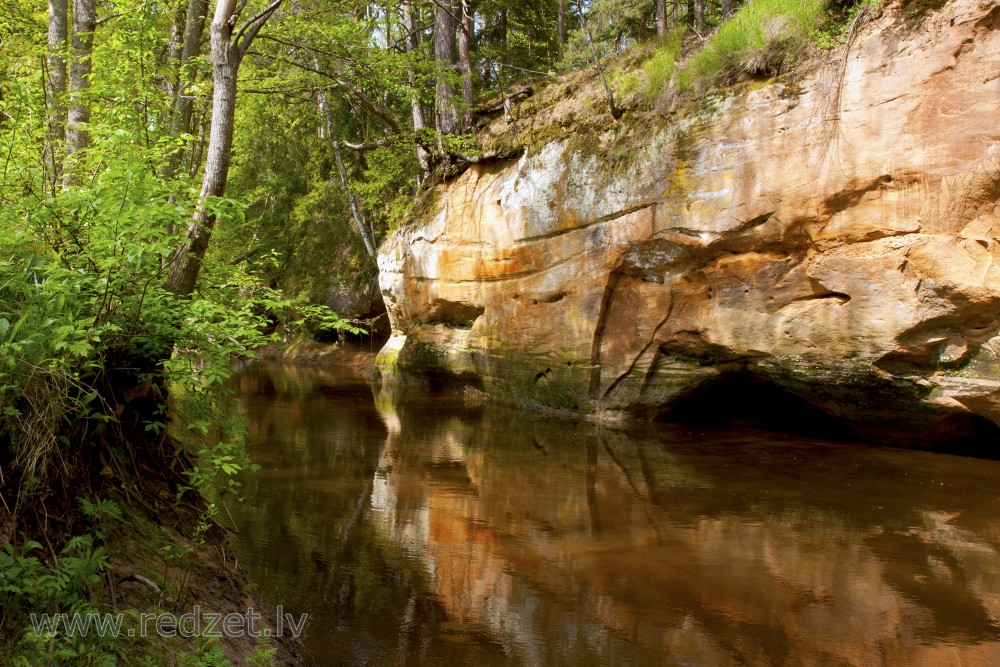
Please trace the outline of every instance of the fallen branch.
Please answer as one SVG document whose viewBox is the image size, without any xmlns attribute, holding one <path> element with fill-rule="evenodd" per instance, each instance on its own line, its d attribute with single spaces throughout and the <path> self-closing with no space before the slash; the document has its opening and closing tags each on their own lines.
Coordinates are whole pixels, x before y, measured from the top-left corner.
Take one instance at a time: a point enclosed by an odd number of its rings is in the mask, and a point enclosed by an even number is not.
<svg viewBox="0 0 1000 667">
<path fill-rule="evenodd" d="M 475 113 L 480 115 L 492 113 L 503 110 L 504 112 L 509 113 L 513 105 L 522 101 L 534 95 L 533 87 L 525 86 L 510 93 L 497 100 L 476 109 Z"/>
<path fill-rule="evenodd" d="M 161 591 L 157 584 L 147 578 L 134 573 L 117 578 L 117 585 L 128 582 L 133 582 L 141 584 L 157 595 L 161 595 Z"/>
</svg>

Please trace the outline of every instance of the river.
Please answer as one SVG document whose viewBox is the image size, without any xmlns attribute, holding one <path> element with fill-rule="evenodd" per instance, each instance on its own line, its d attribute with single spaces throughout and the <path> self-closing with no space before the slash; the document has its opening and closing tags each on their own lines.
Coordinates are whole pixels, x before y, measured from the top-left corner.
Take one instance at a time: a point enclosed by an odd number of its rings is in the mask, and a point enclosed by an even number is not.
<svg viewBox="0 0 1000 667">
<path fill-rule="evenodd" d="M 442 395 L 397 400 L 372 388 L 350 368 L 310 368 L 259 363 L 245 368 L 233 382 L 249 427 L 249 453 L 263 470 L 243 478 L 246 502 L 234 512 L 238 558 L 266 598 L 294 614 L 310 613 L 303 637 L 308 650 L 324 665 L 1000 665 L 1000 462 L 807 438 L 742 428 L 650 424 L 624 430 L 542 416 Z"/>
</svg>

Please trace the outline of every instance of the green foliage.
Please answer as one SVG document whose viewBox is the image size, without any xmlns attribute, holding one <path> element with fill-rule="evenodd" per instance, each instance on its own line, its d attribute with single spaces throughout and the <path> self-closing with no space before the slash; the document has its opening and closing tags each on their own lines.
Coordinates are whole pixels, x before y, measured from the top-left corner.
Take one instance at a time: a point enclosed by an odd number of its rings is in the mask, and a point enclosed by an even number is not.
<svg viewBox="0 0 1000 667">
<path fill-rule="evenodd" d="M 249 356 L 273 337 L 262 332 L 277 317 L 291 317 L 326 328 L 351 326 L 323 312 L 313 311 L 264 286 L 262 276 L 220 262 L 206 261 L 195 298 L 178 298 L 163 288 L 168 263 L 194 210 L 195 187 L 188 179 L 162 180 L 150 166 L 165 154 L 160 145 L 148 148 L 94 120 L 90 152 L 102 162 L 85 186 L 46 192 L 45 175 L 31 160 L 31 124 L 0 127 L 0 139 L 9 159 L 0 187 L 0 230 L 0 321 L 0 425 L 25 479 L 43 469 L 69 428 L 83 424 L 88 432 L 102 429 L 119 399 L 101 390 L 102 383 L 132 368 L 135 382 L 175 387 L 191 414 L 224 415 L 222 382 L 228 377 L 233 356 Z M 40 81 L 32 74 L 11 82 L 3 94 L 2 111 L 11 117 L 31 117 Z M 205 203 L 225 225 L 241 226 L 244 207 L 231 200 L 219 199 Z M 167 417 L 160 415 L 160 423 L 148 422 L 147 430 L 158 431 Z"/>
<path fill-rule="evenodd" d="M 69 399 L 75 379 L 68 371 L 71 359 L 85 357 L 91 350 L 85 323 L 81 322 L 81 286 L 64 274 L 57 278 L 48 274 L 48 264 L 29 254 L 12 256 L 9 260 L 0 262 L 0 399 L 3 410 L 0 414 L 0 431 L 9 433 L 17 465 L 28 479 L 33 477 L 56 443 L 61 418 L 73 409 Z M 24 243 L 24 235 L 15 234 L 12 241 Z"/>
<path fill-rule="evenodd" d="M 354 186 L 354 190 L 363 202 L 366 210 L 377 215 L 387 231 L 396 228 L 403 220 L 413 204 L 416 185 L 413 175 L 415 171 L 415 153 L 411 145 L 397 145 L 377 148 L 366 155 L 366 166 L 363 176 Z M 452 150 L 465 148 L 449 145 Z"/>
<path fill-rule="evenodd" d="M 356 335 L 367 334 L 365 330 L 342 318 L 334 311 L 325 305 L 302 303 L 298 311 L 299 315 L 309 331 L 318 337 L 322 338 L 330 336 L 333 332 L 344 332 Z"/>
<path fill-rule="evenodd" d="M 593 55 L 591 47 L 591 37 L 600 57 L 605 57 L 622 50 L 636 41 L 651 36 L 649 21 L 652 3 L 638 2 L 631 0 L 594 0 L 584 4 L 586 11 L 586 21 L 589 32 L 581 25 L 578 29 L 569 31 L 566 47 L 560 64 L 564 68 L 574 68 L 591 64 Z M 573 7 L 573 2 L 566 3 Z"/>
<path fill-rule="evenodd" d="M 0 626 L 7 630 L 8 642 L 0 643 L 0 660 L 7 664 L 28 666 L 39 663 L 39 656 L 44 656 L 46 664 L 74 666 L 79 665 L 115 665 L 115 638 L 89 633 L 85 636 L 67 634 L 64 628 L 34 633 L 31 614 L 37 618 L 42 614 L 91 614 L 99 612 L 99 608 L 88 601 L 88 588 L 100 582 L 102 574 L 109 566 L 104 549 L 95 546 L 90 536 L 77 536 L 67 542 L 54 565 L 48 567 L 39 556 L 43 549 L 40 543 L 28 540 L 18 552 L 10 542 L 0 547 Z"/>
<path fill-rule="evenodd" d="M 745 6 L 713 35 L 702 48 L 687 61 L 679 75 L 678 85 L 681 90 L 704 90 L 713 86 L 730 84 L 746 74 L 769 76 L 779 74 L 797 61 L 800 49 L 809 42 L 809 38 L 824 17 L 824 0 L 756 0 Z"/>
<path fill-rule="evenodd" d="M 547 72 L 555 67 L 560 57 L 556 36 L 557 4 L 552 0 L 485 0 L 476 6 L 480 21 L 477 31 L 473 68 L 482 74 L 476 83 L 478 89 L 503 86 L 534 72 Z M 570 29 L 575 25 L 573 3 L 566 1 L 566 11 Z"/>
<path fill-rule="evenodd" d="M 106 556 L 102 548 L 94 548 L 92 537 L 80 536 L 71 539 L 63 549 L 54 569 L 46 567 L 39 558 L 31 554 L 42 549 L 42 544 L 29 540 L 23 546 L 20 553 L 16 553 L 12 544 L 7 543 L 0 550 L 0 570 L 3 574 L 0 595 L 4 596 L 3 606 L 5 610 L 21 605 L 28 609 L 53 612 L 76 601 L 77 596 L 89 585 L 100 582 L 100 574 L 107 566 Z"/>
<path fill-rule="evenodd" d="M 198 178 L 185 172 L 163 179 L 164 157 L 189 138 L 169 136 L 170 97 L 163 88 L 162 48 L 172 14 L 165 5 L 127 0 L 115 6 L 116 15 L 101 27 L 95 47 L 91 87 L 84 97 L 91 110 L 89 148 L 74 158 L 80 184 L 65 186 L 57 176 L 59 143 L 47 137 L 46 91 L 38 64 L 45 51 L 44 3 L 4 3 L 0 15 L 4 54 L 0 62 L 0 294 L 0 515 L 10 511 L 28 535 L 0 549 L 0 664 L 105 664 L 113 661 L 127 638 L 102 640 L 53 634 L 36 637 L 28 622 L 28 612 L 98 612 L 89 598 L 108 565 L 102 542 L 151 483 L 170 488 L 170 479 L 149 479 L 148 471 L 167 467 L 173 460 L 189 460 L 186 505 L 204 507 L 195 493 L 218 496 L 236 490 L 235 473 L 249 465 L 242 447 L 240 425 L 224 385 L 235 357 L 253 357 L 256 349 L 271 341 L 276 319 L 295 321 L 297 326 L 354 330 L 350 323 L 269 287 L 264 273 L 227 264 L 227 251 L 208 254 L 196 293 L 182 299 L 163 288 L 172 256 L 180 245 L 197 203 Z M 219 229 L 246 227 L 246 205 L 219 197 L 202 203 L 218 218 Z M 32 516 L 62 515 L 66 534 L 89 533 L 63 542 Z M 180 456 L 172 433 L 184 433 L 188 456 Z M 217 664 L 216 649 L 206 646 L 198 655 Z"/>
<path fill-rule="evenodd" d="M 118 504 L 108 499 L 100 499 L 94 502 L 81 497 L 80 501 L 83 514 L 91 520 L 95 526 L 94 533 L 99 539 L 103 539 L 112 521 L 121 522 L 125 520 L 122 510 Z"/>
<path fill-rule="evenodd" d="M 25 219 L 34 234 L 14 233 L 12 243 L 0 246 L 10 259 L 0 263 L 0 316 L 11 323 L 0 345 L 0 394 L 9 408 L 2 416 L 21 470 L 30 478 L 47 461 L 67 429 L 85 419 L 107 420 L 117 398 L 99 390 L 104 377 L 119 375 L 122 368 L 138 368 L 137 382 L 157 383 L 162 376 L 179 385 L 198 385 L 208 397 L 212 385 L 227 376 L 230 354 L 246 354 L 269 340 L 261 332 L 265 320 L 251 299 L 242 298 L 241 290 L 254 287 L 254 280 L 209 270 L 205 284 L 197 299 L 178 299 L 162 287 L 166 263 L 180 239 L 169 229 L 186 221 L 191 210 L 174 202 L 177 191 L 163 186 L 150 171 L 130 169 L 125 165 L 113 165 L 96 176 L 91 187 L 69 190 L 42 199 L 10 197 L 0 221 L 10 228 Z M 200 367 L 182 364 L 183 355 L 170 356 L 173 347 L 202 357 Z M 221 203 L 212 205 L 222 213 L 229 208 Z M 29 237 L 36 247 L 28 251 Z"/>
<path fill-rule="evenodd" d="M 176 663 L 177 667 L 233 667 L 231 662 L 225 656 L 218 638 L 212 637 L 208 638 L 202 637 L 196 637 L 194 641 L 195 645 L 193 651 L 179 654 Z"/>
<path fill-rule="evenodd" d="M 274 664 L 277 652 L 277 648 L 268 645 L 266 641 L 262 641 L 255 649 L 254 654 L 249 663 L 254 667 L 265 667 Z"/>
<path fill-rule="evenodd" d="M 264 58 L 249 58 L 241 72 L 252 81 L 247 90 L 269 92 L 244 94 L 237 112 L 234 159 L 229 192 L 248 204 L 244 220 L 218 229 L 211 252 L 222 260 L 241 259 L 241 265 L 259 271 L 263 281 L 280 286 L 286 293 L 321 303 L 342 285 L 362 286 L 373 277 L 375 267 L 353 225 L 346 192 L 340 182 L 325 119 L 317 104 L 316 90 L 323 88 L 330 99 L 336 135 L 341 141 L 364 141 L 365 133 L 384 130 L 384 123 L 364 120 L 349 103 L 360 99 L 409 101 L 409 91 L 403 88 L 405 59 L 367 44 L 363 26 L 346 14 L 330 13 L 322 29 L 308 17 L 286 17 L 283 27 L 293 38 L 312 41 L 318 51 L 302 48 L 289 53 L 285 46 L 261 43 Z M 365 154 L 364 163 L 354 151 L 342 149 L 351 186 L 378 237 L 387 228 L 389 217 L 400 215 L 398 201 L 414 190 L 415 150 L 412 142 L 403 141 Z M 334 81 L 348 82 L 354 94 L 337 95 L 345 89 L 330 83 Z M 313 72 L 316 60 L 327 77 Z"/>
<path fill-rule="evenodd" d="M 847 3 L 829 2 L 825 20 L 810 34 L 810 39 L 820 49 L 829 51 L 843 43 L 849 31 L 857 28 L 859 23 L 866 17 L 878 14 L 883 4 L 883 0 L 858 0 L 857 2 Z"/>
</svg>

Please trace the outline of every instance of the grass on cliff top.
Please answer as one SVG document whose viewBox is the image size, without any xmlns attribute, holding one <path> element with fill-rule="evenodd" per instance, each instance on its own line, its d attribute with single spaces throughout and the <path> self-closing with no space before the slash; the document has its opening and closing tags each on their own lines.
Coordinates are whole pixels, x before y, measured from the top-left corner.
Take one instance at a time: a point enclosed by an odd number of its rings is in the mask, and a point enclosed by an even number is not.
<svg viewBox="0 0 1000 667">
<path fill-rule="evenodd" d="M 743 6 L 705 39 L 682 27 L 676 28 L 658 40 L 658 44 L 642 65 L 641 71 L 620 69 L 615 77 L 620 93 L 626 94 L 638 90 L 649 101 L 669 90 L 701 93 L 716 87 L 728 85 L 750 76 L 770 77 L 787 71 L 806 56 L 807 46 L 819 42 L 832 47 L 832 36 L 824 33 L 838 22 L 833 15 L 842 13 L 842 6 L 855 0 L 800 0 L 747 0 Z M 860 4 L 876 2 L 882 0 L 856 0 Z M 637 48 L 648 51 L 648 45 Z"/>
<path fill-rule="evenodd" d="M 666 35 L 661 45 L 654 51 L 652 55 L 643 65 L 643 70 L 646 80 L 646 84 L 643 91 L 646 97 L 655 98 L 662 94 L 670 85 L 677 68 L 677 64 L 681 54 L 682 34 L 680 30 L 675 29 Z"/>
<path fill-rule="evenodd" d="M 717 87 L 730 85 L 748 77 L 769 77 L 779 75 L 791 70 L 806 57 L 811 47 L 832 48 L 838 44 L 846 27 L 862 7 L 872 7 L 882 0 L 861 0 L 849 9 L 839 2 L 827 0 L 755 0 L 744 6 L 698 47 L 692 49 L 689 41 L 685 49 L 683 30 L 676 30 L 668 34 L 645 61 L 640 72 L 617 77 L 624 94 L 637 90 L 646 100 L 653 100 L 670 91 L 681 93 L 703 93 Z"/>
<path fill-rule="evenodd" d="M 810 37 L 825 18 L 825 0 L 754 0 L 721 25 L 718 31 L 707 40 L 703 48 L 690 58 L 678 74 L 676 85 L 680 90 L 694 90 L 732 83 L 746 75 L 760 75 L 769 76 L 782 73 L 799 59 L 801 49 L 811 41 Z"/>
<path fill-rule="evenodd" d="M 815 54 L 840 48 L 864 21 L 855 21 L 860 15 L 873 17 L 887 0 L 752 0 L 704 39 L 681 27 L 656 40 L 634 45 L 603 60 L 603 66 L 609 73 L 616 100 L 624 109 L 641 114 L 652 112 L 659 118 L 689 107 L 697 108 L 708 93 L 750 79 L 767 80 L 787 73 L 813 60 Z M 477 136 L 477 146 L 485 153 L 508 153 L 539 147 L 557 139 L 588 134 L 599 136 L 609 128 L 607 96 L 594 65 L 564 74 L 555 80 L 545 79 L 533 82 L 539 92 L 514 106 L 512 113 L 489 122 Z"/>
</svg>

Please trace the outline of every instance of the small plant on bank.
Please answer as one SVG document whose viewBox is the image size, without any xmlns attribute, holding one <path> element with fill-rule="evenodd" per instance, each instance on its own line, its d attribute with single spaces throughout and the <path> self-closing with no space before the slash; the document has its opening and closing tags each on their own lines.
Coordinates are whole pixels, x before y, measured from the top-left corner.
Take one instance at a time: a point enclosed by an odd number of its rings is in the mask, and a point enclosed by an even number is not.
<svg viewBox="0 0 1000 667">
<path fill-rule="evenodd" d="M 48 656 L 48 664 L 73 665 L 85 664 L 104 665 L 115 664 L 115 637 L 102 637 L 95 633 L 84 636 L 72 636 L 59 628 L 34 631 L 40 615 L 62 613 L 83 615 L 97 613 L 100 608 L 88 600 L 88 588 L 98 584 L 109 565 L 104 548 L 96 547 L 91 536 L 84 535 L 69 539 L 52 566 L 45 563 L 46 555 L 42 544 L 32 540 L 25 541 L 18 551 L 11 542 L 0 547 L 0 628 L 10 634 L 11 644 L 0 644 L 0 663 L 30 666 L 38 656 Z M 34 615 L 29 624 L 23 623 L 30 615 Z"/>
</svg>

